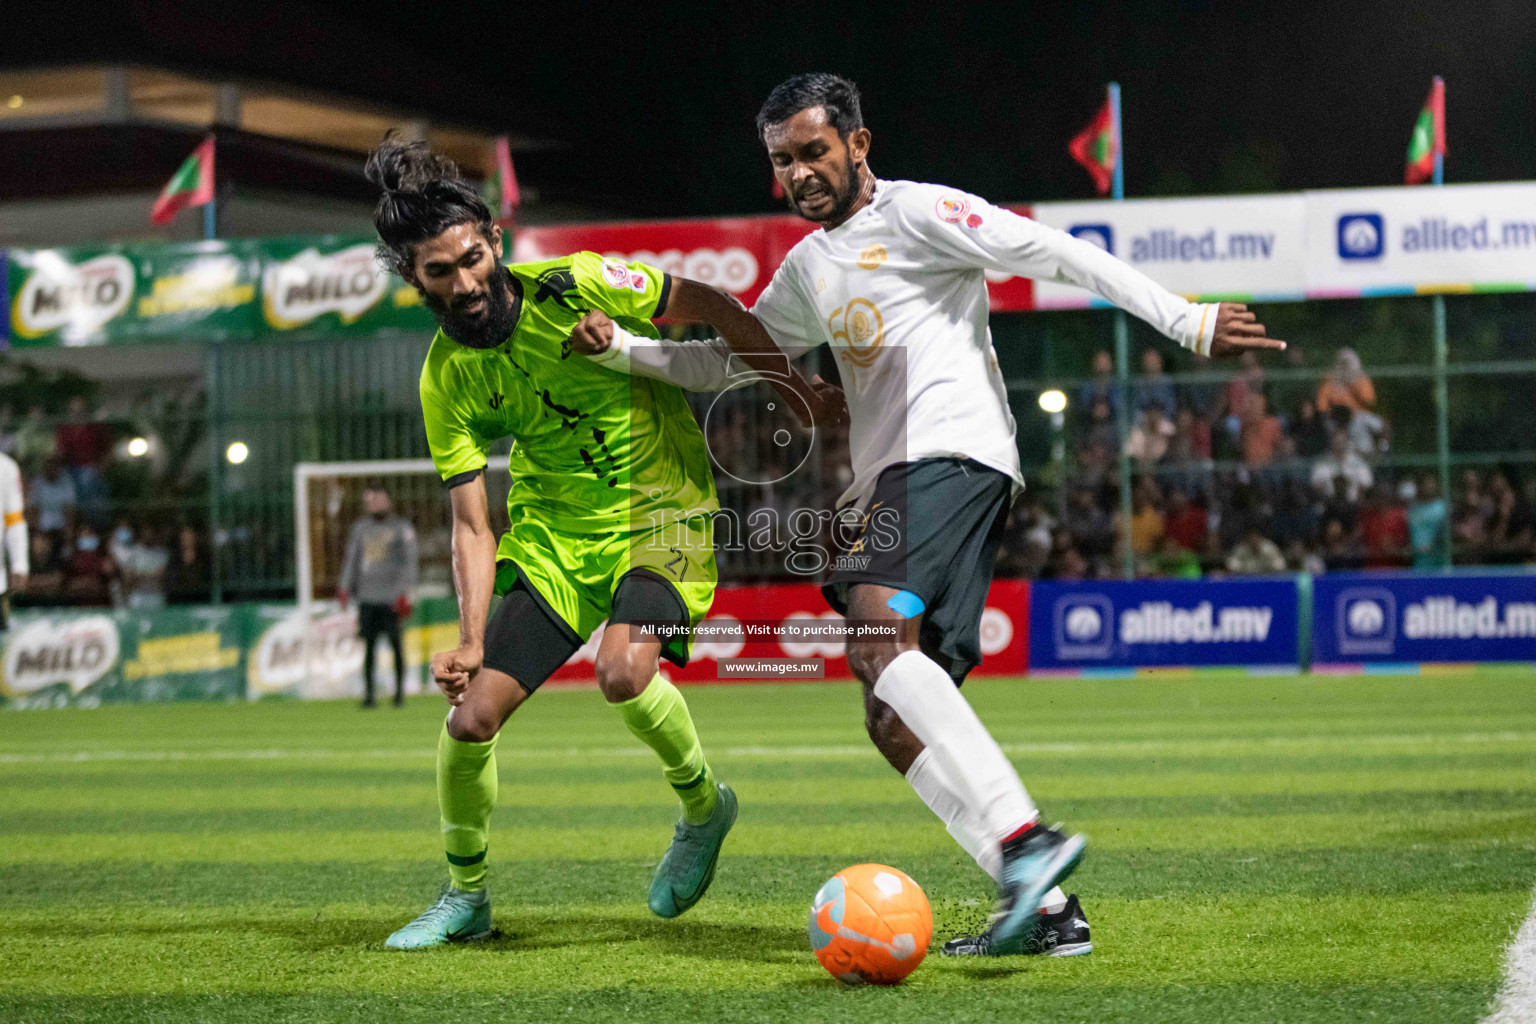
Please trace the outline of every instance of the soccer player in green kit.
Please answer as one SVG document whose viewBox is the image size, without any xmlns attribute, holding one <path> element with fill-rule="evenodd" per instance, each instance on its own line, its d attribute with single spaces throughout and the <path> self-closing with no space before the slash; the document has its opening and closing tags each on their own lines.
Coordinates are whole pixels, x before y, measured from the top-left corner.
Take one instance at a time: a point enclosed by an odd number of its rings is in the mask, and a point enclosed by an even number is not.
<svg viewBox="0 0 1536 1024">
<path fill-rule="evenodd" d="M 686 664 L 688 632 L 709 610 L 716 580 L 710 513 L 719 509 L 704 440 L 678 386 L 615 373 L 581 357 L 571 358 L 570 332 L 589 310 L 600 310 L 631 331 L 654 337 L 653 316 L 702 322 L 758 351 L 775 352 L 771 339 L 733 298 L 709 286 L 590 253 L 526 264 L 501 264 L 503 237 L 485 204 L 452 164 L 424 146 L 389 138 L 369 157 L 367 175 L 383 192 L 375 213 L 381 259 L 415 287 L 439 324 L 421 375 L 420 392 L 429 449 L 452 498 L 452 571 L 460 607 L 460 646 L 433 657 L 432 674 L 452 705 L 438 741 L 437 777 L 441 824 L 451 880 L 425 912 L 387 939 L 389 948 L 414 949 L 485 937 L 492 929 L 486 877 L 489 819 L 497 797 L 496 742 L 504 721 L 607 619 L 594 670 L 601 692 L 633 734 L 656 752 L 682 804 L 682 818 L 650 885 L 649 907 L 661 917 L 677 917 L 703 897 L 738 808 L 735 794 L 712 774 L 682 695 L 658 673 L 659 657 Z M 509 435 L 516 440 L 510 456 L 509 531 L 497 540 L 491 532 L 483 475 L 491 442 Z M 772 383 L 812 415 L 829 411 L 824 398 L 777 357 L 745 361 L 774 375 Z M 503 597 L 494 614 L 488 612 L 493 592 Z"/>
</svg>

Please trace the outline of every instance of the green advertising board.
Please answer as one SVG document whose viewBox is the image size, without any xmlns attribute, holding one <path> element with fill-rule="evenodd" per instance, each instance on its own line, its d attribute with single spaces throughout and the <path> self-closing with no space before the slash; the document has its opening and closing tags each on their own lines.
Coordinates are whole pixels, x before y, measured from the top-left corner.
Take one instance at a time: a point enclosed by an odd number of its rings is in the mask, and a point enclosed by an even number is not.
<svg viewBox="0 0 1536 1024">
<path fill-rule="evenodd" d="M 250 615 L 243 606 L 201 606 L 148 611 L 64 610 L 54 613 L 17 613 L 3 639 L 3 659 L 0 663 L 0 707 L 89 707 L 107 703 L 178 700 L 240 699 L 246 694 L 243 671 Z"/>
<path fill-rule="evenodd" d="M 42 250 L 10 250 L 5 261 L 6 327 L 11 347 L 150 342 L 255 340 L 303 331 L 372 333 L 383 329 L 432 330 L 432 319 L 420 305 L 415 290 L 376 265 L 372 240 L 365 236 L 302 236 L 281 238 L 169 244 L 141 243 Z"/>
</svg>

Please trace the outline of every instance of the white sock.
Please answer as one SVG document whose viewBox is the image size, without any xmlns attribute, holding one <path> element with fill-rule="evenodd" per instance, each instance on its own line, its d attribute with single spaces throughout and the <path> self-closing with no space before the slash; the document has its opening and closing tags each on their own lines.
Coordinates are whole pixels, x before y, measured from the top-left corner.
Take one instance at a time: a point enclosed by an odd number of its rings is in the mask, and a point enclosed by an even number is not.
<svg viewBox="0 0 1536 1024">
<path fill-rule="evenodd" d="M 959 794 L 929 749 L 925 748 L 913 762 L 906 774 L 906 779 L 923 801 L 944 823 L 947 830 L 958 843 L 994 881 L 999 881 L 1001 866 L 1000 843 L 967 815 Z"/>
<path fill-rule="evenodd" d="M 905 651 L 892 660 L 876 682 L 874 694 L 893 708 L 910 730 L 924 743 L 947 777 L 964 810 L 995 843 L 1037 820 L 1038 813 L 1013 767 L 946 672 L 919 651 Z"/>
<path fill-rule="evenodd" d="M 958 794 L 939 764 L 926 747 L 914 760 L 906 774 L 906 779 L 923 801 L 945 824 L 947 830 L 959 844 L 994 881 L 999 881 L 1001 865 L 1000 844 L 981 828 L 966 814 Z M 1065 909 L 1067 897 L 1059 887 L 1054 887 L 1041 899 L 1040 910 L 1048 914 L 1056 914 Z"/>
</svg>

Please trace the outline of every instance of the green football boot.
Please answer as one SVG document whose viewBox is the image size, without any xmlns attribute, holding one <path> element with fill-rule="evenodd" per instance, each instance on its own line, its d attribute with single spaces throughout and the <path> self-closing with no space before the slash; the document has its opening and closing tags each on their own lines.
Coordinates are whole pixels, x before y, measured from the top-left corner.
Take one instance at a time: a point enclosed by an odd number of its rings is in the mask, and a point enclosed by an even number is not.
<svg viewBox="0 0 1536 1024">
<path fill-rule="evenodd" d="M 665 919 L 679 916 L 697 903 L 711 884 L 722 845 L 737 817 L 737 799 L 732 789 L 723 783 L 717 783 L 718 798 L 716 807 L 705 822 L 697 825 L 689 824 L 686 819 L 678 821 L 672 842 L 657 868 L 650 888 L 648 904 L 652 912 Z"/>
<path fill-rule="evenodd" d="M 491 933 L 491 908 L 487 889 L 466 893 L 445 884 L 437 900 L 414 920 L 388 937 L 385 944 L 388 948 L 404 950 L 427 948 L 453 942 L 472 941 L 488 937 Z"/>
</svg>

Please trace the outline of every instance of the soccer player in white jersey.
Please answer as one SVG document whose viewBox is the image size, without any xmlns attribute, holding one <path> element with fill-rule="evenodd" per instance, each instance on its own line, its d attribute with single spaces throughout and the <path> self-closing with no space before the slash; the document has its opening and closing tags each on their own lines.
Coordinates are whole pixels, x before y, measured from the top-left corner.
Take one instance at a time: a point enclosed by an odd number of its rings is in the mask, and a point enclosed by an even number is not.
<svg viewBox="0 0 1536 1024">
<path fill-rule="evenodd" d="M 808 73 L 775 87 L 759 113 L 756 126 L 794 212 L 823 226 L 794 246 L 751 311 L 791 359 L 827 342 L 838 361 L 848 405 L 853 482 L 837 504 L 863 515 L 823 589 L 833 607 L 853 621 L 906 624 L 895 639 L 851 639 L 846 656 L 864 686 L 867 731 L 875 744 L 1001 889 L 998 910 L 984 934 L 953 939 L 943 950 L 951 955 L 1076 954 L 1091 951 L 1086 918 L 1058 886 L 1081 860 L 1085 839 L 1047 828 L 1009 761 L 957 688 L 980 659 L 979 627 L 1001 532 L 1012 501 L 1023 489 L 1015 429 L 990 336 L 985 271 L 1079 284 L 1136 315 L 1185 348 L 1206 356 L 1282 347 L 1241 303 L 1190 304 L 1091 244 L 946 186 L 876 179 L 868 164 L 871 134 L 863 125 L 856 85 L 834 75 Z M 572 347 L 620 368 L 702 390 L 729 387 L 734 378 L 723 344 L 657 344 L 596 319 L 578 326 Z M 877 539 L 900 536 L 894 547 Z"/>
</svg>

